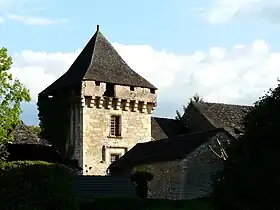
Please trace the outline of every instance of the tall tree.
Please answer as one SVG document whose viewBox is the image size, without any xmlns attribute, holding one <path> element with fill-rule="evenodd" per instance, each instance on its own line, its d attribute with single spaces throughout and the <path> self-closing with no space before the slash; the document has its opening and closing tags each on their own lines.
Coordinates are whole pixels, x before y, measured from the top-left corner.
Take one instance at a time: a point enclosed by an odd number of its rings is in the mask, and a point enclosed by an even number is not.
<svg viewBox="0 0 280 210">
<path fill-rule="evenodd" d="M 236 210 L 251 209 L 280 209 L 280 182 L 279 178 L 280 164 L 279 166 L 280 158 L 279 152 L 280 146 L 279 138 L 280 134 L 280 83 L 274 90 L 270 90 L 267 94 L 255 103 L 253 108 L 247 115 L 244 120 L 245 133 L 237 140 L 232 142 L 227 149 L 228 156 L 224 162 L 224 169 L 216 174 L 214 185 L 213 198 L 214 203 L 218 209 L 232 209 Z"/>
<path fill-rule="evenodd" d="M 203 102 L 203 98 L 201 97 L 200 96 L 197 92 L 193 97 L 190 98 L 187 106 L 183 105 L 183 112 L 185 112 L 187 108 L 188 105 L 193 102 Z M 175 118 L 176 120 L 180 120 L 182 117 L 181 112 L 180 114 L 179 110 L 176 110 L 176 114 Z"/>
<path fill-rule="evenodd" d="M 13 79 L 12 75 L 9 71 L 11 67 L 12 63 L 12 58 L 8 54 L 6 48 L 0 48 L 0 149 L 1 147 L 0 156 L 0 160 L 4 160 L 6 152 L 5 151 L 5 143 L 12 141 L 12 137 L 7 134 L 12 130 L 14 125 L 18 124 L 20 122 L 21 106 L 20 106 L 22 102 L 29 102 L 31 99 L 29 92 L 20 82 L 18 79 Z"/>
</svg>

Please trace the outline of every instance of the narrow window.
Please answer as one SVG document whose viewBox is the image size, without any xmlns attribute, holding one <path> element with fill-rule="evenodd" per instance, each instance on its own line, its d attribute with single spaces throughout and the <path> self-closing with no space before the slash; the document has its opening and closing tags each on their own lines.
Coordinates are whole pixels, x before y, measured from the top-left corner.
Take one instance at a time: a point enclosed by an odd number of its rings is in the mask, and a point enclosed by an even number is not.
<svg viewBox="0 0 280 210">
<path fill-rule="evenodd" d="M 121 155 L 122 154 L 112 154 L 111 153 L 110 158 L 111 163 L 120 159 Z"/>
<path fill-rule="evenodd" d="M 130 91 L 134 91 L 134 89 L 135 91 L 134 86 L 130 86 Z"/>
<path fill-rule="evenodd" d="M 99 81 L 95 81 L 95 85 L 98 86 L 100 86 L 100 82 Z"/>
<path fill-rule="evenodd" d="M 102 148 L 102 162 L 105 162 L 106 160 L 106 156 L 105 158 L 106 154 L 105 147 L 104 145 Z"/>
<path fill-rule="evenodd" d="M 121 129 L 120 116 L 111 116 L 110 132 L 110 135 L 113 136 L 121 136 Z"/>
<path fill-rule="evenodd" d="M 150 89 L 150 93 L 155 94 L 155 89 Z"/>
</svg>

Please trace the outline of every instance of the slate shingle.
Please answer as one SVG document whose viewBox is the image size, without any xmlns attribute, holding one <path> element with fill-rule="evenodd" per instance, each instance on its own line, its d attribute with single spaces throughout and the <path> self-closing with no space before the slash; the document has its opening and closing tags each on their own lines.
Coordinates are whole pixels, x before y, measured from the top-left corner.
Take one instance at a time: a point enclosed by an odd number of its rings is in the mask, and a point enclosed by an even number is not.
<svg viewBox="0 0 280 210">
<path fill-rule="evenodd" d="M 113 162 L 108 169 L 133 167 L 138 165 L 154 163 L 159 162 L 169 161 L 181 159 L 187 156 L 191 152 L 193 151 L 201 145 L 205 143 L 210 140 L 210 138 L 221 132 L 228 134 L 223 128 L 218 128 L 213 130 L 188 134 L 184 134 L 156 141 L 151 141 L 144 143 L 139 143 L 137 144 L 117 161 Z"/>
<path fill-rule="evenodd" d="M 128 65 L 122 58 L 110 43 L 103 35 L 98 29 L 96 32 L 86 45 L 74 62 L 70 67 L 68 71 L 43 91 L 42 90 L 41 94 L 50 93 L 56 90 L 64 88 L 70 87 L 81 84 L 82 80 L 90 80 L 114 84 L 141 87 L 153 89 L 158 89 L 128 66 Z"/>
<path fill-rule="evenodd" d="M 173 119 L 164 118 L 156 117 L 152 117 L 151 122 L 151 126 L 152 136 L 154 140 L 157 140 L 164 139 L 169 137 L 173 137 L 178 135 L 187 133 L 187 129 L 186 127 L 181 121 Z"/>
<path fill-rule="evenodd" d="M 217 128 L 223 128 L 227 131 L 233 136 L 237 136 L 239 135 L 235 132 L 237 131 L 241 131 L 244 129 L 243 124 L 243 120 L 246 115 L 250 110 L 253 106 L 242 105 L 228 104 L 218 103 L 200 102 L 198 103 L 193 103 L 194 106 Z"/>
</svg>

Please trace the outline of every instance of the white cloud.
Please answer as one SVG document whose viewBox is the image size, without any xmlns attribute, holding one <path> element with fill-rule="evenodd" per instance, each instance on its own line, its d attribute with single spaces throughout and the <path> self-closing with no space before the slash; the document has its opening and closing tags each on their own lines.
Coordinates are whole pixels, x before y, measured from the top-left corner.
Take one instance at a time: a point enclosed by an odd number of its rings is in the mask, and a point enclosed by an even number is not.
<svg viewBox="0 0 280 210">
<path fill-rule="evenodd" d="M 65 19 L 55 20 L 42 17 L 29 16 L 25 16 L 13 14 L 8 15 L 8 17 L 9 19 L 21 22 L 27 25 L 35 25 L 39 26 L 50 25 L 62 23 L 66 23 L 68 21 Z"/>
<path fill-rule="evenodd" d="M 4 18 L 0 16 L 0 24 L 1 24 L 5 22 Z"/>
<path fill-rule="evenodd" d="M 214 47 L 205 52 L 196 52 L 186 55 L 177 55 L 173 53 L 164 51 L 157 51 L 148 45 L 135 46 L 115 43 L 114 46 L 131 67 L 159 88 L 159 104 L 157 114 L 168 116 L 174 116 L 175 110 L 183 104 L 186 104 L 188 100 L 193 94 L 198 93 L 207 101 L 230 103 L 252 104 L 256 100 L 270 88 L 277 84 L 277 79 L 280 75 L 280 52 L 273 52 L 263 40 L 257 40 L 249 46 L 240 45 L 236 45 L 229 49 Z M 14 64 L 12 70 L 13 74 L 23 82 L 31 91 L 33 99 L 37 99 L 37 94 L 50 84 L 57 78 L 65 72 L 74 60 L 80 50 L 76 52 L 70 53 L 47 53 L 41 52 L 23 51 L 14 55 Z"/>
<path fill-rule="evenodd" d="M 280 0 L 215 0 L 211 8 L 210 8 L 202 13 L 207 17 L 208 21 L 214 24 L 219 23 L 224 23 L 238 17 L 249 18 L 263 18 L 273 22 L 280 22 L 280 12 L 279 14 L 280 6 Z"/>
<path fill-rule="evenodd" d="M 41 15 L 35 15 L 34 11 L 38 14 L 38 11 L 46 9 L 51 9 L 47 6 L 51 4 L 51 0 L 48 1 L 44 0 L 0 0 L 0 24 L 1 22 L 1 17 L 12 20 L 21 22 L 22 23 L 28 25 L 33 25 L 40 26 L 58 24 L 66 23 L 69 21 L 68 20 L 64 18 L 60 19 L 51 19 L 47 17 L 39 16 Z"/>
</svg>

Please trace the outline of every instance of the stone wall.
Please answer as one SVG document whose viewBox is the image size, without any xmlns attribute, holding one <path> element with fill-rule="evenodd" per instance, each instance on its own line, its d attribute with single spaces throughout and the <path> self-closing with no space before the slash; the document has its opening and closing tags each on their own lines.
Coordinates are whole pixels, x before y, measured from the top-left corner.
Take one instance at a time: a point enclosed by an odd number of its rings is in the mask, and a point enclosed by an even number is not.
<svg viewBox="0 0 280 210">
<path fill-rule="evenodd" d="M 202 145 L 192 152 L 185 158 L 181 160 L 170 161 L 138 166 L 132 170 L 135 171 L 148 171 L 154 175 L 154 179 L 149 184 L 149 197 L 154 198 L 165 199 L 165 198 L 174 200 L 179 199 L 194 199 L 209 196 L 212 190 L 212 175 L 222 168 L 222 161 L 210 150 L 209 145 L 219 154 L 220 154 L 219 148 L 216 139 L 218 138 L 221 142 L 226 143 L 230 139 L 225 133 L 219 133 L 208 142 Z"/>
<path fill-rule="evenodd" d="M 141 170 L 150 172 L 154 176 L 153 180 L 148 183 L 148 190 L 149 188 L 148 196 L 149 198 L 162 199 L 169 199 L 176 200 L 181 199 L 182 192 L 183 186 L 181 185 L 182 181 L 182 179 L 184 176 L 184 166 L 183 168 L 184 161 L 182 160 L 174 160 L 176 161 L 171 161 L 151 164 L 138 166 L 132 171 L 141 171 Z"/>
<path fill-rule="evenodd" d="M 156 94 L 148 93 L 146 89 L 137 87 L 134 88 L 134 91 L 130 91 L 130 87 L 115 85 L 114 97 L 104 97 L 103 94 L 106 89 L 106 83 L 101 83 L 97 85 L 92 81 L 85 81 L 83 85 L 82 92 L 83 101 L 82 102 L 82 128 L 81 132 L 82 137 L 83 163 L 83 175 L 106 175 L 106 170 L 110 164 L 110 153 L 115 153 L 115 152 L 123 154 L 138 143 L 149 141 L 151 140 L 151 114 L 155 106 Z M 110 122 L 112 114 L 120 116 L 121 122 L 121 137 L 114 137 L 110 136 Z M 137 94 L 133 97 L 131 95 L 132 92 Z M 133 101 L 129 99 L 134 99 Z"/>
<path fill-rule="evenodd" d="M 210 150 L 209 145 L 211 145 L 214 150 L 220 155 L 220 151 L 216 139 L 218 138 L 221 142 L 225 143 L 230 139 L 227 135 L 223 133 L 219 133 L 208 142 L 202 145 L 186 157 L 187 164 L 186 166 L 186 170 L 183 186 L 184 184 L 184 192 L 183 199 L 193 199 L 201 197 L 209 196 L 212 190 L 212 178 L 213 174 L 222 168 L 222 161 Z"/>
<path fill-rule="evenodd" d="M 130 88 L 130 86 L 115 85 L 114 88 L 114 97 L 117 98 L 128 100 L 144 101 L 150 103 L 156 103 L 157 99 L 157 95 L 155 93 L 151 93 L 151 90 L 148 88 L 136 87 L 132 87 L 134 88 L 133 92 Z M 82 95 L 86 96 L 101 97 L 103 97 L 102 96 L 106 89 L 106 83 L 102 83 L 102 81 L 100 84 L 96 85 L 94 81 L 85 81 L 83 82 L 82 91 Z"/>
</svg>

